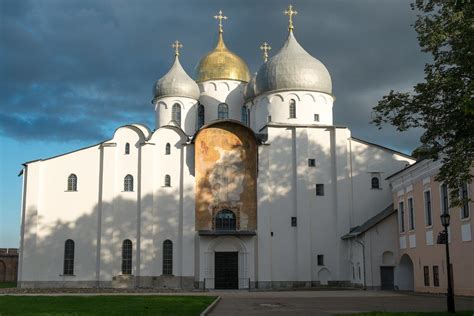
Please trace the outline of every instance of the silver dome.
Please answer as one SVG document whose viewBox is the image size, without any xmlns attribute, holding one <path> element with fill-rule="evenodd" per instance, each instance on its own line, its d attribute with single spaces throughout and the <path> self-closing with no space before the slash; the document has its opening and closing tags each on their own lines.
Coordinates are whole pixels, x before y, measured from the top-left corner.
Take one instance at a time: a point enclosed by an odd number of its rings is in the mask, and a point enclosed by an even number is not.
<svg viewBox="0 0 474 316">
<path fill-rule="evenodd" d="M 255 96 L 255 81 L 257 73 L 254 74 L 245 87 L 244 94 L 244 100 L 247 101 L 253 99 Z"/>
<path fill-rule="evenodd" d="M 185 71 L 180 64 L 178 56 L 176 56 L 174 63 L 169 71 L 161 78 L 157 81 L 154 87 L 154 100 L 163 97 L 167 97 L 171 96 L 178 97 L 187 97 L 192 98 L 197 100 L 200 96 L 200 92 L 199 88 L 197 84 Z"/>
<path fill-rule="evenodd" d="M 330 74 L 324 65 L 305 51 L 297 41 L 290 30 L 288 38 L 281 50 L 260 67 L 256 78 L 255 91 L 256 95 L 272 91 L 285 90 L 305 90 L 323 92 L 328 94 L 332 94 L 332 84 Z"/>
</svg>

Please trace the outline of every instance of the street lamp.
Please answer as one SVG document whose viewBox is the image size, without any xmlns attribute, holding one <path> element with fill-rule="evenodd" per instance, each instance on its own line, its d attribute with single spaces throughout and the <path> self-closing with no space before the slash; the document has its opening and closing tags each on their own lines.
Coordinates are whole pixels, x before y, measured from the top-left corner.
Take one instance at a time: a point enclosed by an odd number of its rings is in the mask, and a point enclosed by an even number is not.
<svg viewBox="0 0 474 316">
<path fill-rule="evenodd" d="M 447 273 L 447 282 L 448 280 L 447 289 L 447 302 L 448 312 L 453 313 L 455 312 L 454 294 L 452 284 L 453 282 L 452 277 L 452 273 L 451 269 L 449 249 L 448 234 L 448 229 L 447 229 L 450 224 L 450 215 L 446 212 L 440 215 L 442 225 L 444 228 L 444 242 L 446 246 L 446 251 Z"/>
</svg>

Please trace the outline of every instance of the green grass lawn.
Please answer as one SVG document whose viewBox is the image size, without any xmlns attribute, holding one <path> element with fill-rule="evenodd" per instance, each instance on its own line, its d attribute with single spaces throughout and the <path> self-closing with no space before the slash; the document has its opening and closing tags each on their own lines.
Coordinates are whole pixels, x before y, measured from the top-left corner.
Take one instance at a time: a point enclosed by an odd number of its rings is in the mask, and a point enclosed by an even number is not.
<svg viewBox="0 0 474 316">
<path fill-rule="evenodd" d="M 453 314 L 446 312 L 369 312 L 367 313 L 343 314 L 341 315 L 354 316 L 407 316 L 448 316 L 453 315 Z M 460 311 L 455 313 L 455 315 L 467 316 L 471 316 L 474 315 L 474 311 Z"/>
<path fill-rule="evenodd" d="M 0 282 L 0 288 L 15 288 L 17 286 L 16 282 Z"/>
<path fill-rule="evenodd" d="M 72 315 L 76 316 L 91 315 L 198 315 L 216 298 L 209 296 L 0 296 L 0 313 L 2 316 L 9 315 L 40 315 L 44 316 L 49 315 Z"/>
</svg>

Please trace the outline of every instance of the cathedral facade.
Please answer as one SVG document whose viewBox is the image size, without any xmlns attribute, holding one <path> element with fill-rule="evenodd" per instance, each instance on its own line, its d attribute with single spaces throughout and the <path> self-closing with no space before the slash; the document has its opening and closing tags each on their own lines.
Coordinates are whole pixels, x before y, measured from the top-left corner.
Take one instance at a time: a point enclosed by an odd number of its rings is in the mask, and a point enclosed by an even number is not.
<svg viewBox="0 0 474 316">
<path fill-rule="evenodd" d="M 110 139 L 93 146 L 55 157 L 25 163 L 23 170 L 23 193 L 19 283 L 20 287 L 139 287 L 228 289 L 306 287 L 330 284 L 362 284 L 360 247 L 358 243 L 343 238 L 351 229 L 377 215 L 391 205 L 391 190 L 385 177 L 415 162 L 410 156 L 352 137 L 348 127 L 334 125 L 332 84 L 330 74 L 324 65 L 303 49 L 294 36 L 292 18 L 296 12 L 289 6 L 290 22 L 287 39 L 277 54 L 267 59 L 268 44 L 263 45 L 265 59 L 255 76 L 251 75 L 245 62 L 224 44 L 221 12 L 216 17 L 219 21 L 216 47 L 199 61 L 193 80 L 179 64 L 180 42 L 175 43 L 175 60 L 169 71 L 154 86 L 153 103 L 157 125 L 153 132 L 141 123 L 119 127 Z M 390 238 L 381 233 L 379 239 Z"/>
</svg>

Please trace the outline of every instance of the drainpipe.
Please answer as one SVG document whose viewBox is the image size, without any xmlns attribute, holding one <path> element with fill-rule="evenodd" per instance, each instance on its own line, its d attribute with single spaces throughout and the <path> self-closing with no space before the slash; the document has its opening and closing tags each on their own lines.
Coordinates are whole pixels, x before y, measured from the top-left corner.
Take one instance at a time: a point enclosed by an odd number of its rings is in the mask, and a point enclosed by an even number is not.
<svg viewBox="0 0 474 316">
<path fill-rule="evenodd" d="M 362 248 L 363 262 L 363 275 L 364 273 L 363 282 L 363 288 L 364 292 L 366 289 L 366 272 L 365 255 L 365 246 L 363 242 L 361 242 L 356 236 L 355 241 L 359 244 L 360 244 Z"/>
</svg>

